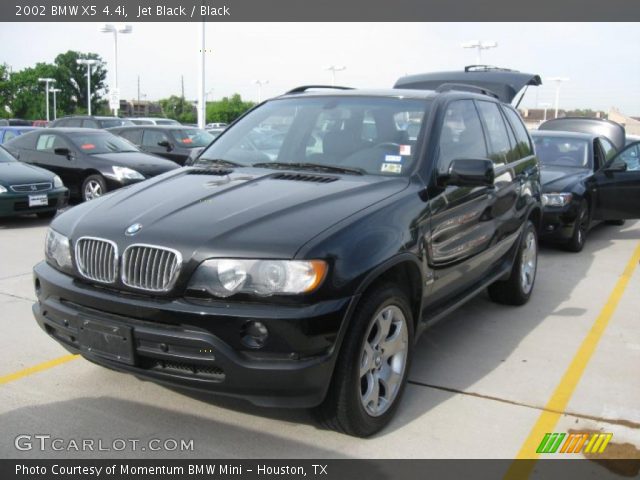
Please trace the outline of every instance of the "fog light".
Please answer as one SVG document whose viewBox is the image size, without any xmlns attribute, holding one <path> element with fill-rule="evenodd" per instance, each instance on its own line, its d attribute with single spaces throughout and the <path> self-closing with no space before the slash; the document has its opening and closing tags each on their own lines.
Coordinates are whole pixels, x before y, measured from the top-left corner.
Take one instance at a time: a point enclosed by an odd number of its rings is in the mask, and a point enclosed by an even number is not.
<svg viewBox="0 0 640 480">
<path fill-rule="evenodd" d="M 255 349 L 263 347 L 268 337 L 268 329 L 262 322 L 256 321 L 249 321 L 242 326 L 241 331 L 241 341 L 246 346 Z"/>
</svg>

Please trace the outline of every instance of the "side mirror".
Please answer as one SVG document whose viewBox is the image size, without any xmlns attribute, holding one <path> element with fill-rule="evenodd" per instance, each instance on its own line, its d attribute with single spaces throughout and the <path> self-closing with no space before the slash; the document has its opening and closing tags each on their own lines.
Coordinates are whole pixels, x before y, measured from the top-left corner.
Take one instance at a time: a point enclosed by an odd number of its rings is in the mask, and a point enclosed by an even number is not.
<svg viewBox="0 0 640 480">
<path fill-rule="evenodd" d="M 71 160 L 72 157 L 72 152 L 67 148 L 63 147 L 59 147 L 54 149 L 54 154 L 64 156 Z"/>
<path fill-rule="evenodd" d="M 456 159 L 451 162 L 447 175 L 440 178 L 441 185 L 445 186 L 450 185 L 464 187 L 493 187 L 495 178 L 493 161 L 486 159 Z"/>
<path fill-rule="evenodd" d="M 615 162 L 604 168 L 606 169 L 603 170 L 607 173 L 619 172 L 623 172 L 627 171 L 627 165 L 625 162 L 621 162 L 615 163 Z"/>
<path fill-rule="evenodd" d="M 166 148 L 167 151 L 171 151 L 172 149 L 172 147 L 170 143 L 166 140 L 161 140 L 163 141 L 158 142 L 158 146 L 160 146 Z"/>
</svg>

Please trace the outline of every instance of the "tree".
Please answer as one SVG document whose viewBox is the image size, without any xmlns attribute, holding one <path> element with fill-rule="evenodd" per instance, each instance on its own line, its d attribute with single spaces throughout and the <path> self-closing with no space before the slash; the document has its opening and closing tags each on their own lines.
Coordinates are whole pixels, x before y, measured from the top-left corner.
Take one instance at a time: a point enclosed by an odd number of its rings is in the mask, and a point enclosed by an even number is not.
<svg viewBox="0 0 640 480">
<path fill-rule="evenodd" d="M 0 64 L 0 118 L 8 118 L 12 115 L 10 109 L 14 92 L 13 84 L 10 79 L 9 67 L 5 64 Z"/>
<path fill-rule="evenodd" d="M 159 101 L 164 115 L 165 117 L 177 120 L 181 123 L 196 123 L 197 112 L 193 104 L 187 101 L 182 97 L 173 95 L 170 97 Z"/>
<path fill-rule="evenodd" d="M 12 98 L 10 104 L 11 116 L 20 118 L 31 119 L 41 119 L 46 118 L 45 85 L 43 82 L 39 82 L 38 78 L 56 78 L 56 66 L 45 63 L 39 63 L 32 67 L 26 68 L 11 75 Z"/>
<path fill-rule="evenodd" d="M 253 102 L 247 101 L 243 101 L 239 94 L 234 94 L 231 98 L 227 97 L 223 97 L 220 101 L 211 102 L 207 103 L 206 114 L 207 123 L 218 122 L 230 123 L 240 116 L 255 105 Z"/>
<path fill-rule="evenodd" d="M 93 59 L 101 63 L 91 66 L 91 101 L 92 111 L 96 111 L 101 98 L 105 95 L 105 81 L 107 73 L 101 58 L 98 54 L 92 53 L 85 54 L 70 50 L 57 56 L 54 62 L 57 67 L 57 73 L 55 77 L 57 81 L 56 87 L 62 90 L 58 95 L 58 101 L 59 109 L 68 114 L 73 113 L 81 109 L 86 111 L 87 101 L 87 69 L 86 65 L 76 63 L 78 59 Z"/>
</svg>

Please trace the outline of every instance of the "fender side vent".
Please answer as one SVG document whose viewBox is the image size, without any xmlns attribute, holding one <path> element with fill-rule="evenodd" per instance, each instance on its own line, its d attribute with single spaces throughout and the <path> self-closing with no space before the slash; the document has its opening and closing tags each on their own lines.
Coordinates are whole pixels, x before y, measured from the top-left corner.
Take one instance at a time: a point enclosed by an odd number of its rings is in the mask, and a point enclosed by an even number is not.
<svg viewBox="0 0 640 480">
<path fill-rule="evenodd" d="M 272 178 L 276 179 L 294 181 L 298 181 L 320 183 L 330 183 L 339 179 L 336 177 L 324 176 L 316 175 L 300 174 L 284 173 L 280 173 L 272 176 Z"/>
<path fill-rule="evenodd" d="M 231 174 L 234 171 L 230 169 L 214 168 L 194 168 L 187 171 L 188 175 L 208 175 L 223 176 Z"/>
</svg>

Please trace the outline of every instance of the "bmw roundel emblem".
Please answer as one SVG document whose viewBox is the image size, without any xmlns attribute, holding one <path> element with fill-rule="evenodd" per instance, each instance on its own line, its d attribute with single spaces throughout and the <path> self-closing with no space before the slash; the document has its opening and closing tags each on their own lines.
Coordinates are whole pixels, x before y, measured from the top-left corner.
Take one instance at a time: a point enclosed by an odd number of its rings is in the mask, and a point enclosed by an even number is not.
<svg viewBox="0 0 640 480">
<path fill-rule="evenodd" d="M 130 225 L 125 231 L 125 235 L 131 236 L 134 235 L 139 232 L 142 228 L 142 224 L 138 223 L 137 223 Z"/>
</svg>

